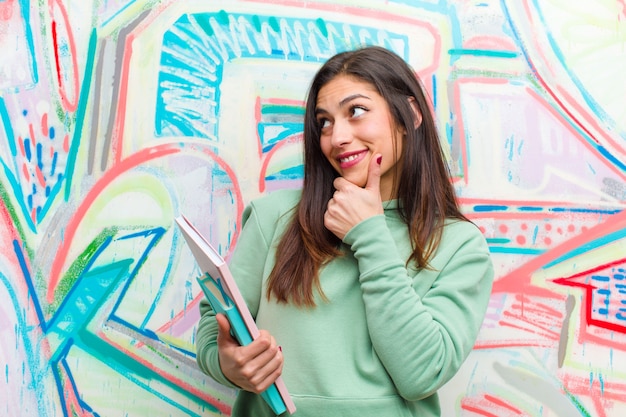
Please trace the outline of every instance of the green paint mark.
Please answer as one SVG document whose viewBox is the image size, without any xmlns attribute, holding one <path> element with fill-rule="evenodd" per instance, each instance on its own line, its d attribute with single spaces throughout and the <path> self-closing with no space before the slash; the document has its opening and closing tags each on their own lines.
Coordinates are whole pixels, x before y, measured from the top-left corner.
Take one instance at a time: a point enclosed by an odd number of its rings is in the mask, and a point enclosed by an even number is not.
<svg viewBox="0 0 626 417">
<path fill-rule="evenodd" d="M 159 350 L 149 345 L 145 345 L 146 348 L 150 350 L 159 357 L 166 362 L 171 365 L 175 365 L 174 364 L 173 358 L 164 354 Z"/>
<path fill-rule="evenodd" d="M 584 407 L 578 399 L 573 395 L 564 387 L 562 387 L 567 396 L 581 413 L 585 417 L 592 417 L 592 414 L 584 408 Z"/>
<path fill-rule="evenodd" d="M 16 230 L 22 242 L 25 242 L 24 232 L 19 221 L 17 221 L 18 217 L 15 209 L 11 202 L 11 198 L 10 198 L 8 193 L 2 182 L 0 182 L 0 198 L 4 204 L 12 223 Z M 28 255 L 31 260 L 34 255 L 33 250 L 28 250 L 28 246 L 23 246 L 23 248 Z"/>
<path fill-rule="evenodd" d="M 85 272 L 85 268 L 89 263 L 93 256 L 105 241 L 117 233 L 117 228 L 114 227 L 105 229 L 96 237 L 76 259 L 71 265 L 66 273 L 60 281 L 52 304 L 48 306 L 47 313 L 51 314 L 54 313 L 65 298 L 79 277 Z"/>
</svg>

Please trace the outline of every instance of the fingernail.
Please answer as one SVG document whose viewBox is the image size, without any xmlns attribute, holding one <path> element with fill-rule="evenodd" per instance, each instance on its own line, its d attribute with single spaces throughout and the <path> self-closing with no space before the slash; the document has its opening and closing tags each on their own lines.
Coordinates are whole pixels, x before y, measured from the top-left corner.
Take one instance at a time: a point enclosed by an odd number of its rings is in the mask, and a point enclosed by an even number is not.
<svg viewBox="0 0 626 417">
<path fill-rule="evenodd" d="M 380 157 L 379 155 L 376 161 L 378 165 L 380 165 L 382 160 L 382 154 Z"/>
<path fill-rule="evenodd" d="M 279 349 L 282 353 L 282 346 L 278 346 Z"/>
</svg>

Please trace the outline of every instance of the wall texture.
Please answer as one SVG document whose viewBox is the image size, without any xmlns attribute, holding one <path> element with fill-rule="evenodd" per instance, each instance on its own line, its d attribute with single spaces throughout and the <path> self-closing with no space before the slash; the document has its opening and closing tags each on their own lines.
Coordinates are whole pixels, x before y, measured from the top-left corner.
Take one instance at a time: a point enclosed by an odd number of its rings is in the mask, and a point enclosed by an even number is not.
<svg viewBox="0 0 626 417">
<path fill-rule="evenodd" d="M 301 116 L 308 81 L 321 62 L 338 51 L 366 43 L 383 45 L 401 54 L 418 71 L 431 96 L 464 210 L 482 229 L 490 244 L 498 276 L 479 340 L 461 372 L 443 390 L 444 416 L 624 416 L 626 412 L 626 99 L 626 4 L 624 0 L 421 0 L 272 0 L 266 1 L 0 0 L 0 416 L 228 416 L 234 393 L 216 384 L 196 370 L 193 342 L 200 292 L 194 281 L 198 271 L 172 220 L 183 212 L 200 226 L 227 258 L 237 241 L 242 209 L 250 199 L 275 189 L 301 185 Z"/>
</svg>

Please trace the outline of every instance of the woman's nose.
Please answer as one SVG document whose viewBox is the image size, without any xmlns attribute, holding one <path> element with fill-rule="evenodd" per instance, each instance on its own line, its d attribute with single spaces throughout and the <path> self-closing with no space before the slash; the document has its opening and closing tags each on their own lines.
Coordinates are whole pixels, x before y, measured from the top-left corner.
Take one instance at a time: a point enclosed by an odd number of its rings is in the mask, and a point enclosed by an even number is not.
<svg viewBox="0 0 626 417">
<path fill-rule="evenodd" d="M 352 141 L 352 132 L 350 126 L 348 122 L 339 120 L 334 122 L 333 127 L 331 139 L 331 144 L 335 147 L 340 147 L 346 145 Z"/>
</svg>

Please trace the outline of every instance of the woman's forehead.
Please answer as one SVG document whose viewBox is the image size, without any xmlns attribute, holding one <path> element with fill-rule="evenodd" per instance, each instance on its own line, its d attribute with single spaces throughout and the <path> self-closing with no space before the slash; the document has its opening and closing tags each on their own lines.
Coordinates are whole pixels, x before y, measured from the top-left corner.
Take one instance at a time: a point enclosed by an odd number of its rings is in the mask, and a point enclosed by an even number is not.
<svg viewBox="0 0 626 417">
<path fill-rule="evenodd" d="M 319 91 L 317 97 L 317 105 L 330 101 L 336 104 L 350 97 L 362 97 L 372 99 L 377 99 L 381 97 L 376 88 L 371 83 L 352 76 L 340 75 L 335 77 L 322 86 Z"/>
</svg>

